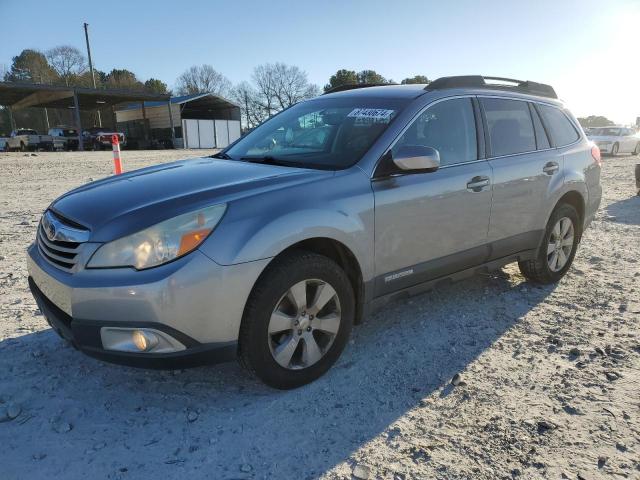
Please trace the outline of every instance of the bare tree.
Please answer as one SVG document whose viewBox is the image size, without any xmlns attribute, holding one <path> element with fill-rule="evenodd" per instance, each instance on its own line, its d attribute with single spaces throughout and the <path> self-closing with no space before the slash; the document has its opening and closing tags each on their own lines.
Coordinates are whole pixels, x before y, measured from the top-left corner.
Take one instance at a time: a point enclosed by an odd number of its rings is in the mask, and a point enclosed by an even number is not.
<svg viewBox="0 0 640 480">
<path fill-rule="evenodd" d="M 267 118 L 266 112 L 262 106 L 257 91 L 249 82 L 243 81 L 231 90 L 231 99 L 235 101 L 240 106 L 243 126 L 248 129 L 252 129 Z"/>
<path fill-rule="evenodd" d="M 218 95 L 224 96 L 228 95 L 232 85 L 230 81 L 223 75 L 215 70 L 211 65 L 204 64 L 200 66 L 193 66 L 179 76 L 176 82 L 176 90 L 179 95 L 185 95 L 201 93 L 212 93 Z"/>
<path fill-rule="evenodd" d="M 264 115 L 268 117 L 281 110 L 301 101 L 318 95 L 319 89 L 316 85 L 312 84 L 308 81 L 307 74 L 297 66 L 290 66 L 282 63 L 260 65 L 254 69 L 253 80 L 255 84 L 259 101 L 264 111 Z"/>
<path fill-rule="evenodd" d="M 87 64 L 85 56 L 75 47 L 68 45 L 63 45 L 52 48 L 46 52 L 46 56 L 50 65 L 67 86 L 74 82 L 74 79 L 80 76 L 87 71 Z"/>
</svg>

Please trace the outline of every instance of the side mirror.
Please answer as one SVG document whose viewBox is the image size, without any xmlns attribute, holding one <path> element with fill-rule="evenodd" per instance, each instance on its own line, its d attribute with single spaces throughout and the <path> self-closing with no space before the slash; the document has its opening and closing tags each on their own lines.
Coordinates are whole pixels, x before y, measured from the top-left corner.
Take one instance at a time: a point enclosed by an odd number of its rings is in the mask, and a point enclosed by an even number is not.
<svg viewBox="0 0 640 480">
<path fill-rule="evenodd" d="M 405 145 L 400 148 L 397 153 L 393 155 L 393 162 L 398 168 L 404 171 L 411 171 L 432 172 L 437 170 L 440 166 L 440 156 L 438 150 L 432 147 L 417 145 Z"/>
</svg>

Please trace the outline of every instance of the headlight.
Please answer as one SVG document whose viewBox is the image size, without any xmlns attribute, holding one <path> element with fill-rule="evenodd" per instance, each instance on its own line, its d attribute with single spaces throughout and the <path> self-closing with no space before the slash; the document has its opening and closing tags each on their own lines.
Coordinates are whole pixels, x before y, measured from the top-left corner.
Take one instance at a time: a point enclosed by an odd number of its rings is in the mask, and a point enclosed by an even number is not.
<svg viewBox="0 0 640 480">
<path fill-rule="evenodd" d="M 87 268 L 122 267 L 130 266 L 140 270 L 163 264 L 191 252 L 203 242 L 219 222 L 226 209 L 226 203 L 215 206 L 204 208 L 167 220 L 141 231 L 105 244 L 98 249 L 88 263 Z"/>
</svg>

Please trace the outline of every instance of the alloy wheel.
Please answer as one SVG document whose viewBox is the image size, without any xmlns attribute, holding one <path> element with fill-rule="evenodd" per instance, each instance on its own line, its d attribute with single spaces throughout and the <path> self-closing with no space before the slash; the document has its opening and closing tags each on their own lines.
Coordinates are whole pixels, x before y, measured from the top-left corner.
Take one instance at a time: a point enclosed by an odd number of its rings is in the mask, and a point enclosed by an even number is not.
<svg viewBox="0 0 640 480">
<path fill-rule="evenodd" d="M 567 217 L 562 217 L 555 225 L 551 232 L 547 250 L 547 259 L 548 265 L 551 271 L 556 272 L 562 270 L 570 258 L 574 242 L 574 228 L 572 220 Z"/>
<path fill-rule="evenodd" d="M 336 290 L 327 282 L 316 279 L 306 279 L 295 284 L 281 297 L 271 315 L 268 327 L 268 342 L 271 353 L 275 361 L 281 366 L 287 369 L 300 369 L 308 367 L 316 363 L 327 353 L 334 341 L 340 327 L 341 315 L 340 303 Z"/>
</svg>

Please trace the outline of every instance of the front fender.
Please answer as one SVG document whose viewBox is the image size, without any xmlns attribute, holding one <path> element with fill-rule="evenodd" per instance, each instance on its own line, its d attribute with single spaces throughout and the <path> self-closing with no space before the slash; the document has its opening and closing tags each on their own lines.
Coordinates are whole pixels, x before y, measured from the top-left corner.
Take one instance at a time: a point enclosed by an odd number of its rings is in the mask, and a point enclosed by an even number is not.
<svg viewBox="0 0 640 480">
<path fill-rule="evenodd" d="M 365 281 L 373 276 L 374 216 L 374 201 L 369 179 L 359 170 L 339 172 L 335 175 L 310 184 L 298 185 L 278 191 L 273 191 L 239 200 L 230 204 L 221 224 L 201 248 L 205 254 L 221 265 L 230 265 L 274 257 L 292 245 L 311 238 L 327 238 L 340 242 L 352 252 L 359 264 Z"/>
</svg>

